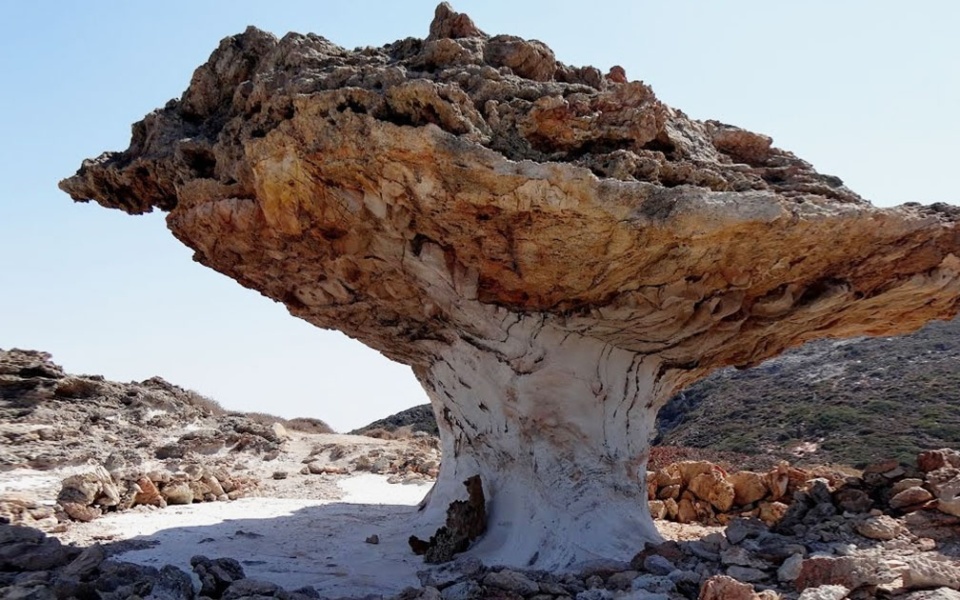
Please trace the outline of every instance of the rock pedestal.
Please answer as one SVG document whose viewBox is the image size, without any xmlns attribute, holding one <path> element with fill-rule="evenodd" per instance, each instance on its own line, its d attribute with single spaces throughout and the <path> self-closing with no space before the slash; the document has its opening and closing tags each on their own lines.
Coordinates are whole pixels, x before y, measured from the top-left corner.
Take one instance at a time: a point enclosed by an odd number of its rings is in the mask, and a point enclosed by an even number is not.
<svg viewBox="0 0 960 600">
<path fill-rule="evenodd" d="M 597 556 L 627 559 L 639 540 L 657 537 L 646 507 L 643 474 L 654 413 L 672 392 L 725 365 L 749 366 L 813 338 L 905 333 L 932 319 L 954 316 L 960 296 L 957 209 L 943 205 L 876 209 L 833 178 L 771 144 L 770 138 L 721 123 L 696 121 L 658 101 L 649 86 L 626 78 L 624 71 L 565 66 L 542 42 L 486 34 L 443 3 L 425 40 L 409 38 L 381 47 L 348 51 L 317 35 L 288 34 L 281 39 L 253 28 L 223 41 L 183 95 L 135 125 L 130 149 L 91 160 L 60 186 L 74 198 L 136 213 L 165 209 L 171 232 L 194 250 L 196 260 L 286 305 L 292 314 L 320 327 L 337 329 L 411 367 L 427 389 L 440 423 L 445 463 L 426 515 L 438 525 L 449 501 L 462 496 L 461 481 L 480 474 L 490 506 L 490 530 L 474 551 L 504 564 L 558 568 Z"/>
</svg>

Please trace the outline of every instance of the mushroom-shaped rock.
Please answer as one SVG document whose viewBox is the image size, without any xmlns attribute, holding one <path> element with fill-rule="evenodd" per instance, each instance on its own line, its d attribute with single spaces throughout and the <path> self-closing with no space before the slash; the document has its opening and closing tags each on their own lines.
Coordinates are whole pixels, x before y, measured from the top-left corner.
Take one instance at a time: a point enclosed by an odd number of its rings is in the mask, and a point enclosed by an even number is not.
<svg viewBox="0 0 960 600">
<path fill-rule="evenodd" d="M 904 333 L 957 312 L 960 266 L 956 208 L 942 205 L 878 209 L 763 136 L 716 122 L 699 122 L 659 102 L 647 84 L 561 64 L 542 42 L 484 34 L 469 19 L 442 5 L 427 41 L 410 38 L 380 47 L 348 51 L 317 35 L 288 34 L 281 39 L 253 28 L 223 41 L 181 96 L 134 126 L 130 149 L 89 160 L 60 187 L 78 201 L 91 200 L 135 214 L 160 208 L 175 236 L 196 251 L 194 259 L 286 305 L 292 314 L 322 328 L 336 328 L 414 369 L 438 416 L 444 461 L 417 535 L 425 537 L 444 521 L 447 505 L 463 496 L 463 482 L 479 474 L 489 506 L 488 532 L 470 551 L 499 564 L 558 569 L 598 557 L 627 560 L 658 534 L 648 513 L 644 475 L 655 412 L 673 393 L 720 367 L 752 365 L 810 339 Z"/>
</svg>

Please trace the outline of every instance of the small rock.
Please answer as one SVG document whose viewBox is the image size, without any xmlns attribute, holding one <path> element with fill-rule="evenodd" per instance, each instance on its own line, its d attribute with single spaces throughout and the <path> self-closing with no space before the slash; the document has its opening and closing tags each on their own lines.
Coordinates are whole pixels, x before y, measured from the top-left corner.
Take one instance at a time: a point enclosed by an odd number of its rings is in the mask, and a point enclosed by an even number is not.
<svg viewBox="0 0 960 600">
<path fill-rule="evenodd" d="M 895 538 L 902 532 L 903 528 L 895 519 L 886 515 L 871 516 L 855 525 L 856 531 L 861 535 L 870 539 L 879 540 L 891 540 Z"/>
<path fill-rule="evenodd" d="M 769 526 L 776 524 L 785 516 L 789 508 L 787 504 L 777 501 L 772 502 L 761 502 L 759 505 L 759 519 Z"/>
<path fill-rule="evenodd" d="M 369 536 L 365 539 L 365 543 L 375 545 L 379 544 L 380 540 L 379 541 L 379 536 L 376 534 L 374 534 Z"/>
<path fill-rule="evenodd" d="M 709 471 L 695 476 L 688 485 L 688 490 L 699 498 L 708 502 L 721 512 L 729 511 L 733 506 L 735 495 L 734 485 L 726 480 L 722 472 L 718 469 L 712 469 Z"/>
<path fill-rule="evenodd" d="M 80 555 L 64 568 L 61 574 L 66 577 L 70 578 L 83 579 L 97 569 L 106 558 L 106 554 L 100 544 L 95 544 L 83 550 Z"/>
<path fill-rule="evenodd" d="M 667 575 L 674 571 L 676 568 L 674 564 L 664 556 L 653 554 L 645 558 L 642 563 L 644 570 L 645 570 L 654 575 Z"/>
<path fill-rule="evenodd" d="M 850 589 L 840 585 L 825 585 L 816 587 L 808 588 L 801 593 L 797 600 L 842 600 L 848 596 Z"/>
<path fill-rule="evenodd" d="M 147 477 L 141 477 L 136 482 L 139 491 L 134 495 L 133 506 L 142 505 L 155 506 L 161 508 L 167 507 L 167 503 L 153 481 Z"/>
<path fill-rule="evenodd" d="M 668 577 L 649 574 L 645 574 L 637 577 L 631 582 L 631 587 L 633 591 L 645 591 L 653 593 L 669 593 L 674 591 L 676 587 L 676 583 Z"/>
<path fill-rule="evenodd" d="M 472 580 L 468 580 L 449 586 L 441 591 L 441 596 L 442 600 L 476 600 L 482 597 L 482 589 L 478 583 Z"/>
<path fill-rule="evenodd" d="M 750 471 L 739 471 L 729 475 L 728 480 L 732 485 L 734 489 L 734 505 L 741 506 L 754 503 L 766 497 L 769 493 L 769 489 L 764 481 L 764 475 L 762 474 Z"/>
<path fill-rule="evenodd" d="M 933 495 L 928 491 L 921 487 L 911 487 L 900 492 L 891 498 L 889 502 L 890 508 L 899 509 L 921 504 L 933 499 Z"/>
<path fill-rule="evenodd" d="M 795 581 L 796 589 L 801 591 L 809 587 L 818 587 L 824 585 L 841 585 L 849 589 L 853 590 L 865 585 L 876 585 L 894 579 L 895 575 L 878 562 L 877 558 L 867 557 L 833 557 L 817 556 L 803 560 L 800 573 Z"/>
<path fill-rule="evenodd" d="M 231 558 L 210 559 L 204 556 L 193 556 L 190 561 L 191 566 L 198 577 L 201 585 L 200 594 L 216 598 L 220 597 L 231 584 L 245 578 L 243 569 L 239 562 Z"/>
<path fill-rule="evenodd" d="M 484 567 L 481 561 L 474 557 L 465 557 L 461 556 L 449 563 L 442 564 L 436 567 L 419 571 L 416 573 L 421 585 L 425 587 L 434 587 L 442 589 L 465 577 L 473 577 L 481 573 Z"/>
<path fill-rule="evenodd" d="M 160 569 L 159 577 L 153 585 L 150 594 L 144 600 L 193 600 L 194 596 L 193 584 L 191 578 L 187 573 L 176 567 L 171 565 L 166 565 Z"/>
<path fill-rule="evenodd" d="M 483 584 L 488 587 L 492 587 L 511 591 L 523 595 L 530 595 L 539 592 L 539 588 L 538 584 L 522 574 L 508 569 L 497 572 L 492 572 L 487 574 L 483 580 Z"/>
<path fill-rule="evenodd" d="M 844 487 L 834 492 L 834 501 L 841 510 L 851 513 L 864 513 L 869 511 L 873 505 L 873 501 L 865 491 L 850 487 Z"/>
<path fill-rule="evenodd" d="M 937 509 L 943 513 L 953 516 L 960 517 L 960 476 L 957 476 L 939 486 L 938 495 Z"/>
<path fill-rule="evenodd" d="M 727 568 L 726 574 L 740 581 L 751 583 L 761 581 L 767 578 L 768 574 L 761 570 L 756 568 L 734 565 Z"/>
<path fill-rule="evenodd" d="M 624 590 L 630 590 L 633 582 L 640 574 L 637 571 L 630 570 L 611 574 L 606 581 L 606 589 L 621 591 Z"/>
<path fill-rule="evenodd" d="M 164 485 L 160 492 L 162 496 L 168 505 L 186 505 L 191 504 L 194 500 L 194 494 L 193 490 L 187 482 L 173 482 Z"/>
<path fill-rule="evenodd" d="M 612 591 L 598 588 L 594 588 L 579 592 L 576 596 L 576 600 L 613 600 L 615 596 Z"/>
<path fill-rule="evenodd" d="M 790 582 L 796 580 L 800 573 L 802 564 L 804 559 L 802 554 L 794 554 L 785 560 L 778 570 L 777 575 L 778 580 L 782 582 Z"/>
<path fill-rule="evenodd" d="M 943 587 L 935 590 L 931 590 L 914 592 L 900 598 L 900 600 L 960 600 L 960 592 Z"/>
<path fill-rule="evenodd" d="M 891 497 L 907 489 L 914 487 L 922 487 L 924 483 L 922 479 L 916 478 L 906 478 L 898 481 L 891 486 L 889 492 Z"/>
<path fill-rule="evenodd" d="M 287 478 L 288 477 L 288 473 L 284 471 L 277 471 L 273 472 L 272 477 L 275 480 L 282 480 Z"/>
<path fill-rule="evenodd" d="M 712 577 L 705 581 L 700 591 L 699 600 L 757 600 L 758 597 L 751 585 L 744 583 L 725 575 L 718 575 Z"/>
<path fill-rule="evenodd" d="M 265 596 L 275 596 L 277 592 L 281 589 L 278 585 L 271 582 L 262 581 L 254 579 L 242 579 L 231 583 L 221 597 L 224 600 L 238 600 L 250 597 Z"/>
<path fill-rule="evenodd" d="M 919 556 L 905 557 L 906 568 L 901 574 L 905 587 L 909 589 L 919 589 L 945 587 L 953 589 L 960 589 L 960 562 L 942 557 L 936 558 L 920 555 Z"/>
<path fill-rule="evenodd" d="M 733 565 L 756 568 L 757 569 L 771 568 L 771 565 L 760 559 L 754 556 L 747 550 L 740 546 L 732 546 L 720 552 L 720 557 L 721 563 L 725 565 Z"/>
<path fill-rule="evenodd" d="M 740 543 L 745 539 L 758 537 L 762 534 L 765 534 L 768 530 L 767 526 L 762 522 L 754 519 L 747 519 L 737 518 L 729 522 L 725 531 L 725 535 L 730 543 L 735 545 Z"/>
</svg>

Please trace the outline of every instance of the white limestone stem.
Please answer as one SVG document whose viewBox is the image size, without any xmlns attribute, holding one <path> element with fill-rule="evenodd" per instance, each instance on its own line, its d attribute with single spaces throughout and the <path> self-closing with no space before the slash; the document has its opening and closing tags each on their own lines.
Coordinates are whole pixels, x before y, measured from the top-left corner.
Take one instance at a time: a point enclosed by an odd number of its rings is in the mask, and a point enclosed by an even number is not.
<svg viewBox="0 0 960 600">
<path fill-rule="evenodd" d="M 567 569 L 594 559 L 629 560 L 647 541 L 660 539 L 647 509 L 644 475 L 660 389 L 657 373 L 662 362 L 654 355 L 639 355 L 555 328 L 539 317 L 510 315 L 498 340 L 462 338 L 446 348 L 432 365 L 417 372 L 432 401 L 441 434 L 443 460 L 440 475 L 424 512 L 425 523 L 442 523 L 448 503 L 464 496 L 463 480 L 479 473 L 488 502 L 488 532 L 469 552 L 488 563 L 545 569 Z"/>
</svg>

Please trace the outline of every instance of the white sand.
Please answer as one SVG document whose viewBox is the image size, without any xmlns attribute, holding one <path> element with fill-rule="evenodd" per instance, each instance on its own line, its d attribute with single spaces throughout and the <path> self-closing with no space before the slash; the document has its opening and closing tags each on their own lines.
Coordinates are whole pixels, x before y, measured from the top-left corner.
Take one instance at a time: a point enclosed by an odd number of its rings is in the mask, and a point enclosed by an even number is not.
<svg viewBox="0 0 960 600">
<path fill-rule="evenodd" d="M 338 480 L 345 494 L 340 501 L 273 498 L 247 498 L 227 503 L 203 503 L 144 512 L 133 511 L 109 514 L 94 522 L 100 535 L 112 535 L 114 541 L 124 539 L 147 540 L 156 544 L 151 548 L 126 552 L 117 559 L 159 567 L 171 563 L 191 573 L 189 559 L 200 553 L 210 558 L 231 557 L 241 562 L 248 577 L 270 581 L 289 589 L 307 585 L 315 587 L 322 595 L 331 596 L 397 593 L 405 587 L 419 585 L 415 572 L 424 568 L 423 560 L 411 552 L 407 543 L 416 506 L 431 486 L 387 484 L 384 476 L 365 474 Z M 373 534 L 379 535 L 380 544 L 367 544 L 364 539 Z"/>
</svg>

